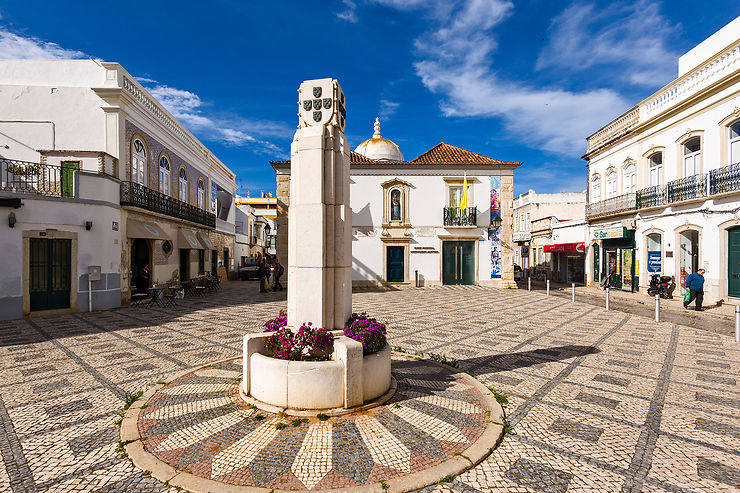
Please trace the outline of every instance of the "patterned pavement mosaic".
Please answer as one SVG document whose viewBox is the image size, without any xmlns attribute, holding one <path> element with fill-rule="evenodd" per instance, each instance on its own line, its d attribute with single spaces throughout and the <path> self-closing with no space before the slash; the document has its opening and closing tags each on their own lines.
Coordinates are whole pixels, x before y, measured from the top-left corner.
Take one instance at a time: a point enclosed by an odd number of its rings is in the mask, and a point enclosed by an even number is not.
<svg viewBox="0 0 740 493">
<path fill-rule="evenodd" d="M 411 359 L 394 359 L 392 369 L 398 388 L 392 399 L 383 405 L 363 412 L 336 417 L 295 418 L 264 412 L 249 406 L 239 396 L 238 389 L 242 368 L 240 358 L 189 372 L 155 392 L 138 413 L 138 428 L 146 451 L 179 470 L 223 483 L 289 490 L 332 489 L 376 483 L 423 471 L 465 452 L 484 433 L 491 412 L 485 396 L 465 378 L 437 365 Z"/>
<path fill-rule="evenodd" d="M 534 292 L 473 287 L 448 287 L 354 293 L 354 309 L 366 311 L 389 323 L 391 345 L 456 358 L 461 367 L 508 396 L 507 411 L 512 428 L 499 447 L 474 468 L 424 491 L 575 492 L 579 491 L 736 492 L 740 487 L 740 347 L 731 337 L 615 311 Z M 284 293 L 258 294 L 256 282 L 235 282 L 206 297 L 182 300 L 175 309 L 126 308 L 118 310 L 0 322 L 0 491 L 101 491 L 175 491 L 134 466 L 116 450 L 119 441 L 117 421 L 127 393 L 142 390 L 214 361 L 240 357 L 242 334 L 258 330 L 261 323 L 286 305 Z"/>
</svg>

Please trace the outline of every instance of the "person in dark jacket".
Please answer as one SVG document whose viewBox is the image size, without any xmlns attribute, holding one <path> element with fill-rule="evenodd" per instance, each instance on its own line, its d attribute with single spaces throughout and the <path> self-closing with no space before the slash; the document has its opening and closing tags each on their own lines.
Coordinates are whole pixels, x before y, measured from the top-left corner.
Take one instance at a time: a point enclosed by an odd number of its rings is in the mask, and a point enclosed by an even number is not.
<svg viewBox="0 0 740 493">
<path fill-rule="evenodd" d="M 266 288 L 267 280 L 268 267 L 267 266 L 264 257 L 260 260 L 258 273 L 259 275 L 260 291 L 261 293 L 268 292 Z"/>
<path fill-rule="evenodd" d="M 702 311 L 704 278 L 705 269 L 698 269 L 697 271 L 689 275 L 685 282 L 685 287 L 690 290 L 690 296 L 689 300 L 684 302 L 684 308 L 688 310 L 688 306 L 692 301 L 696 300 L 695 307 L 696 311 Z"/>
<path fill-rule="evenodd" d="M 283 286 L 280 282 L 280 277 L 284 274 L 284 270 L 283 266 L 279 262 L 277 256 L 273 258 L 273 277 L 274 281 L 273 288 L 274 291 L 283 290 Z"/>
</svg>

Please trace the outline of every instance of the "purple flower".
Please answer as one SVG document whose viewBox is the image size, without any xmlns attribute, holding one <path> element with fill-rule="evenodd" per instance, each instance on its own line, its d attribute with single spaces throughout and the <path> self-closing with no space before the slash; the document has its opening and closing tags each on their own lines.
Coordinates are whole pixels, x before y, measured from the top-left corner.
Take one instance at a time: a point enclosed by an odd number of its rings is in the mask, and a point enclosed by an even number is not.
<svg viewBox="0 0 740 493">
<path fill-rule="evenodd" d="M 346 336 L 363 344 L 363 354 L 372 354 L 377 352 L 384 348 L 387 344 L 386 333 L 386 325 L 373 318 L 368 317 L 366 311 L 360 314 L 353 313 L 348 320 L 343 332 Z"/>
</svg>

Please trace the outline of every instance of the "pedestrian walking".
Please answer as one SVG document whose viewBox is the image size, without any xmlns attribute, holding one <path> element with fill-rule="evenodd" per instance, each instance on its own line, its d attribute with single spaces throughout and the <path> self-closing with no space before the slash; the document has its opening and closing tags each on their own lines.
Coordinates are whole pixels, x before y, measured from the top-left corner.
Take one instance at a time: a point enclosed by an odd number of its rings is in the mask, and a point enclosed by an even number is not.
<svg viewBox="0 0 740 493">
<path fill-rule="evenodd" d="M 279 262 L 277 256 L 273 259 L 273 277 L 274 281 L 273 290 L 277 291 L 279 290 L 283 290 L 283 286 L 280 282 L 280 277 L 284 274 L 284 270 L 283 266 Z"/>
<path fill-rule="evenodd" d="M 689 290 L 689 299 L 684 298 L 684 308 L 688 310 L 688 305 L 695 300 L 695 311 L 702 311 L 704 278 L 705 269 L 698 269 L 697 271 L 689 275 L 685 282 L 685 288 Z"/>
<path fill-rule="evenodd" d="M 260 293 L 269 292 L 266 288 L 267 284 L 267 278 L 266 280 L 267 272 L 267 268 L 266 263 L 264 258 L 262 258 L 259 263 L 259 269 L 258 269 L 260 289 Z"/>
</svg>

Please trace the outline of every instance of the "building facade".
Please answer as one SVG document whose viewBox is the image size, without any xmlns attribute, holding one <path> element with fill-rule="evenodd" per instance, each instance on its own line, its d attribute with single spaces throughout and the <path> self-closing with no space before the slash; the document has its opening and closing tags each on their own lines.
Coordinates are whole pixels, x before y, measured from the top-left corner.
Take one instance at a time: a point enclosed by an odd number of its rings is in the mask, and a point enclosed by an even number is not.
<svg viewBox="0 0 740 493">
<path fill-rule="evenodd" d="M 371 286 L 385 284 L 437 285 L 444 284 L 474 284 L 504 286 L 513 285 L 512 236 L 513 171 L 522 163 L 497 160 L 444 143 L 439 144 L 413 160 L 405 161 L 398 145 L 380 135 L 379 124 L 376 120 L 375 135 L 350 152 L 350 202 L 353 213 L 352 218 L 353 286 Z M 289 202 L 290 161 L 272 161 L 277 176 L 278 204 L 277 233 L 277 253 L 282 262 L 287 258 L 287 209 Z"/>
<path fill-rule="evenodd" d="M 515 245 L 514 256 L 514 264 L 522 269 L 523 277 L 530 276 L 544 278 L 550 270 L 551 259 L 549 249 L 545 252 L 545 247 L 549 245 L 548 241 L 552 240 L 551 223 L 570 220 L 582 220 L 585 214 L 586 196 L 585 192 L 538 193 L 530 189 L 529 191 L 516 197 L 513 202 L 514 226 L 513 236 Z M 539 239 L 536 245 L 532 242 L 533 230 L 537 228 Z M 539 223 L 534 228 L 534 223 L 542 219 L 548 219 L 543 223 Z"/>
<path fill-rule="evenodd" d="M 681 294 L 686 276 L 700 268 L 706 269 L 705 294 L 709 301 L 740 299 L 740 120 L 740 16 L 680 58 L 678 78 L 593 134 L 587 140 L 588 200 L 586 214 L 590 231 L 588 262 L 594 284 L 611 275 L 612 286 L 629 291 L 646 290 L 652 273 L 674 276 Z"/>
<path fill-rule="evenodd" d="M 235 243 L 236 261 L 239 266 L 244 266 L 248 258 L 259 258 L 266 253 L 274 254 L 274 251 L 269 251 L 269 245 L 270 239 L 274 237 L 271 232 L 274 230 L 274 220 L 262 215 L 258 215 L 254 207 L 245 203 L 237 203 L 236 208 L 236 222 L 235 226 L 236 230 Z"/>
<path fill-rule="evenodd" d="M 188 279 L 205 271 L 220 272 L 225 277 L 233 264 L 235 175 L 171 115 L 120 64 L 83 60 L 0 60 L 0 107 L 4 108 L 0 123 L 0 206 L 9 212 L 0 237 L 0 246 L 7 254 L 1 259 L 4 281 L 0 286 L 0 318 L 15 318 L 36 313 L 87 311 L 90 299 L 95 310 L 127 304 L 132 290 L 177 279 Z"/>
</svg>

